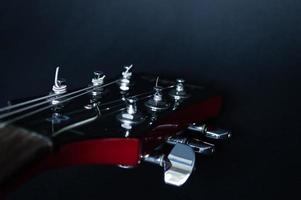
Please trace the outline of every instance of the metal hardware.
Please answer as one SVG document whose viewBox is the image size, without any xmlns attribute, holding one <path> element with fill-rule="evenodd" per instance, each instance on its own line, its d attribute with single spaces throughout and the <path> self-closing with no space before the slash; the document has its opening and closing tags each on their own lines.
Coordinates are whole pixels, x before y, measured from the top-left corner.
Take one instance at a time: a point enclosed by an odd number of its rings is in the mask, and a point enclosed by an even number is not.
<svg viewBox="0 0 301 200">
<path fill-rule="evenodd" d="M 182 185 L 187 181 L 191 174 L 194 168 L 195 162 L 195 154 L 192 148 L 184 144 L 177 143 L 173 148 L 167 157 L 164 155 L 159 155 L 155 156 L 147 155 L 143 157 L 144 161 L 152 163 L 160 166 L 164 168 L 164 179 L 165 183 L 176 186 L 180 186 Z"/>
<path fill-rule="evenodd" d="M 51 104 L 53 105 L 57 105 L 59 104 L 61 100 L 57 100 L 56 97 L 59 95 L 63 94 L 67 92 L 67 88 L 66 81 L 63 79 L 61 79 L 57 76 L 59 76 L 59 71 L 60 67 L 58 67 L 56 68 L 54 84 L 52 88 L 52 93 L 56 94 L 57 96 L 53 97 L 51 100 Z"/>
<path fill-rule="evenodd" d="M 152 111 L 161 111 L 165 110 L 169 108 L 169 103 L 166 102 L 163 98 L 162 92 L 163 88 L 159 86 L 158 85 L 158 79 L 157 77 L 156 86 L 154 88 L 154 94 L 152 98 L 145 102 L 145 106 L 149 108 Z"/>
<path fill-rule="evenodd" d="M 186 93 L 185 86 L 184 87 L 185 80 L 183 79 L 178 79 L 177 78 L 175 87 L 174 89 L 170 91 L 169 95 L 173 97 L 173 98 L 177 100 L 180 99 L 187 98 L 190 96 Z"/>
<path fill-rule="evenodd" d="M 186 137 L 180 136 L 174 136 L 167 139 L 167 143 L 170 144 L 176 145 L 178 143 L 185 144 L 189 146 L 197 153 L 205 155 L 210 155 L 214 153 L 215 151 L 215 145 L 210 143 L 205 142 L 197 139 L 190 139 Z"/>
<path fill-rule="evenodd" d="M 102 73 L 104 72 L 99 71 L 95 71 L 94 74 L 95 77 L 91 80 L 93 86 L 97 86 L 92 90 L 92 95 L 94 96 L 98 96 L 103 92 L 103 88 L 100 86 L 102 86 L 104 82 L 104 78 L 107 77 Z"/>
<path fill-rule="evenodd" d="M 134 66 L 132 65 L 128 66 L 125 66 L 125 68 L 124 66 L 125 70 L 126 71 L 122 72 L 122 78 L 119 83 L 120 87 L 120 90 L 123 92 L 127 92 L 129 89 L 130 83 L 130 79 L 132 75 L 132 72 L 130 72 L 130 69 Z"/>
<path fill-rule="evenodd" d="M 85 109 L 90 110 L 100 105 L 100 100 L 102 96 L 104 89 L 104 88 L 100 86 L 102 86 L 104 82 L 104 78 L 107 77 L 102 73 L 104 72 L 99 71 L 95 71 L 94 73 L 94 77 L 91 81 L 93 86 L 95 86 L 92 91 L 91 93 L 92 95 L 90 98 L 90 102 L 86 105 L 84 107 Z"/>
<path fill-rule="evenodd" d="M 99 102 L 93 98 L 91 100 L 90 98 L 90 103 L 84 106 L 85 109 L 90 110 L 94 108 L 95 108 L 100 105 L 100 102 Z"/>
<path fill-rule="evenodd" d="M 57 67 L 56 70 L 55 75 L 55 79 L 54 84 L 52 88 L 52 91 L 56 94 L 62 94 L 67 92 L 67 84 L 66 86 L 65 81 L 64 79 L 60 79 L 58 78 L 59 70 L 60 67 Z"/>
<path fill-rule="evenodd" d="M 117 119 L 122 122 L 122 124 L 121 126 L 126 129 L 131 129 L 133 124 L 137 124 L 141 123 L 144 119 L 141 113 L 139 111 L 138 113 L 137 104 L 136 106 L 137 99 L 135 98 L 127 98 L 126 101 L 126 110 L 117 115 Z"/>
<path fill-rule="evenodd" d="M 91 81 L 94 86 L 101 86 L 103 84 L 104 80 L 105 76 L 106 77 L 103 73 L 104 72 L 99 71 L 95 71 L 94 74 L 95 77 L 91 79 L 93 80 Z"/>
<path fill-rule="evenodd" d="M 193 123 L 194 124 L 190 124 L 188 127 L 189 130 L 195 131 L 205 135 L 207 137 L 213 139 L 226 139 L 231 137 L 232 136 L 231 131 L 218 128 L 212 129 L 208 128 L 205 124 L 201 124 Z"/>
</svg>

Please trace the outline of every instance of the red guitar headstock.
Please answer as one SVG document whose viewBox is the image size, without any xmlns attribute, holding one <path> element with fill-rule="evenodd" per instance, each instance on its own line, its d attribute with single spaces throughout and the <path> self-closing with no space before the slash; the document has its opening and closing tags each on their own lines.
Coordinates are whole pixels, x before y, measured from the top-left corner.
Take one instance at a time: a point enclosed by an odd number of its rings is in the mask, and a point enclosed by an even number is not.
<svg viewBox="0 0 301 200">
<path fill-rule="evenodd" d="M 58 67 L 55 76 L 55 82 L 49 95 L 39 97 L 23 101 L 18 101 L 11 105 L 0 109 L 1 128 L 0 133 L 4 137 L 9 132 L 13 132 L 22 139 L 22 135 L 31 135 L 42 138 L 44 142 L 43 149 L 48 149 L 48 153 L 38 162 L 30 168 L 32 172 L 47 168 L 81 164 L 109 164 L 124 167 L 133 167 L 144 161 L 153 163 L 163 167 L 165 172 L 164 179 L 166 183 L 179 186 L 185 183 L 194 168 L 195 160 L 195 152 L 205 155 L 213 153 L 215 148 L 214 141 L 226 139 L 231 136 L 230 132 L 220 129 L 216 129 L 206 125 L 211 120 L 217 117 L 220 111 L 222 100 L 220 96 L 200 85 L 187 83 L 182 79 L 173 80 L 146 75 L 132 75 L 132 66 L 126 66 L 121 78 L 108 81 L 103 72 L 94 72 L 95 76 L 87 87 L 70 91 L 65 82 L 59 79 Z M 18 164 L 23 165 L 34 159 L 29 157 Z M 39 154 L 39 147 L 32 154 Z M 9 147 L 14 149 L 14 143 L 10 143 Z M 12 173 L 21 168 L 17 167 Z"/>
</svg>

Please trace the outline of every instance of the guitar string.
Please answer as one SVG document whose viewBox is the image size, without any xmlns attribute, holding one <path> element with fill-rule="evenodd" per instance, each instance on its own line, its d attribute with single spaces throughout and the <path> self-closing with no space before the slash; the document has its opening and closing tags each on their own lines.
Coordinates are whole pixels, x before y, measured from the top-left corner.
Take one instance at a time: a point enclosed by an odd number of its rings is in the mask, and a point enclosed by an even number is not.
<svg viewBox="0 0 301 200">
<path fill-rule="evenodd" d="M 0 108 L 0 112 L 3 112 L 8 110 L 15 109 L 15 108 L 23 106 L 29 104 L 39 101 L 44 100 L 44 99 L 53 97 L 57 95 L 58 94 L 52 94 L 48 95 L 34 99 L 33 99 L 23 102 L 17 104 L 11 105 L 4 107 Z"/>
<path fill-rule="evenodd" d="M 45 107 L 44 107 L 26 114 L 20 116 L 7 121 L 1 122 L 1 127 L 6 126 L 13 123 L 17 121 L 25 118 L 36 114 L 44 111 L 55 106 L 56 105 L 50 105 Z M 78 95 L 71 97 L 60 102 L 60 103 L 64 103 L 68 101 L 72 100 L 79 97 L 91 92 L 94 90 L 91 90 L 87 91 Z M 132 96 L 130 97 L 135 97 L 142 96 L 151 92 L 144 92 L 146 93 L 141 93 L 137 95 Z M 112 82 L 111 82 L 102 86 L 103 87 L 113 84 L 113 83 L 119 81 L 117 80 Z M 170 86 L 163 88 L 163 90 L 168 89 L 174 87 L 173 85 L 171 86 Z M 143 98 L 137 100 L 139 101 L 149 97 L 153 95 L 149 95 Z M 100 110 L 102 111 L 108 110 L 112 109 L 108 107 L 107 108 Z M 123 104 L 119 104 L 114 106 L 115 107 L 117 107 Z M 111 102 L 107 102 L 107 104 L 109 103 Z M 108 112 L 107 114 L 109 114 Z"/>
<path fill-rule="evenodd" d="M 25 111 L 28 110 L 35 108 L 40 106 L 51 102 L 52 100 L 53 99 L 48 99 L 48 100 L 38 103 L 22 108 L 12 111 L 11 112 L 0 115 L 0 119 L 6 118 L 12 115 L 14 115 Z M 102 86 L 91 86 L 81 89 L 78 90 L 70 93 L 65 94 L 65 95 L 58 96 L 55 100 L 59 100 L 69 96 L 71 96 L 78 93 L 88 90 L 95 87 L 99 88 L 103 88 L 112 84 L 113 84 L 120 80 L 118 79 L 114 81 L 113 81 Z"/>
<path fill-rule="evenodd" d="M 116 99 L 118 100 L 114 100 L 107 102 L 106 102 L 100 105 L 101 106 L 109 105 L 115 103 L 122 101 L 124 100 L 120 99 Z M 153 93 L 153 91 L 150 91 L 142 93 L 132 96 L 129 97 L 131 98 L 135 98 L 145 95 L 152 93 Z M 163 90 L 170 89 L 176 86 L 172 85 L 170 86 L 168 86 L 161 89 Z"/>
<path fill-rule="evenodd" d="M 102 115 L 98 114 L 98 115 L 75 123 L 67 126 L 57 131 L 52 134 L 52 137 L 55 137 L 63 133 L 66 133 L 66 131 L 80 126 L 85 125 L 92 122 L 96 120 L 100 117 L 105 117 L 111 115 L 115 113 L 117 113 L 126 109 L 127 108 L 123 107 L 119 108 L 117 107 L 122 106 L 124 105 L 122 103 L 115 105 L 108 109 L 109 108 L 107 108 L 100 110 L 98 108 L 98 112 L 101 113 L 101 112 L 110 110 L 115 108 L 118 108 L 119 109 L 115 110 L 109 112 L 104 115 Z M 153 95 L 148 95 L 139 99 L 137 100 L 140 101 L 146 99 L 152 96 Z M 141 95 L 140 93 L 139 96 Z M 139 95 L 134 95 L 137 96 Z M 134 97 L 133 95 L 132 97 Z"/>
<path fill-rule="evenodd" d="M 53 107 L 57 105 L 49 105 L 41 108 L 17 117 L 13 118 L 13 119 L 2 122 L 1 121 L 1 126 L 5 126 L 22 119 L 30 116 L 36 114 Z M 84 95 L 93 91 L 93 89 L 82 93 L 68 98 L 69 99 L 63 99 L 61 102 L 60 100 L 60 104 L 63 103 L 67 102 Z M 106 87 L 120 80 L 116 80 L 102 86 L 101 87 L 101 88 Z M 100 89 L 100 86 L 99 87 Z"/>
<path fill-rule="evenodd" d="M 124 106 L 124 103 L 121 103 L 110 107 L 104 108 L 100 110 L 99 107 L 96 107 L 96 108 L 100 114 L 97 115 L 92 117 L 75 123 L 61 129 L 52 134 L 52 137 L 56 137 L 56 136 L 67 132 L 64 132 L 73 128 L 78 127 L 82 125 L 85 125 L 92 122 L 96 120 L 100 117 L 106 117 L 115 113 L 122 111 L 126 109 L 126 107 L 122 107 L 120 108 L 117 107 Z M 137 101 L 140 101 L 149 98 L 154 95 L 148 95 L 146 95 L 153 92 L 154 91 L 151 91 L 142 93 L 132 96 L 130 96 L 130 98 L 139 97 L 145 95 L 147 96 L 139 98 Z M 119 109 L 115 110 L 114 110 L 104 114 L 105 115 L 101 115 L 101 112 L 111 110 L 115 108 L 117 108 Z M 164 90 L 169 89 L 174 87 L 174 85 L 173 85 L 162 88 L 162 90 Z M 123 100 L 114 100 L 110 102 L 107 102 L 106 105 L 111 103 L 112 102 L 121 101 Z"/>
</svg>

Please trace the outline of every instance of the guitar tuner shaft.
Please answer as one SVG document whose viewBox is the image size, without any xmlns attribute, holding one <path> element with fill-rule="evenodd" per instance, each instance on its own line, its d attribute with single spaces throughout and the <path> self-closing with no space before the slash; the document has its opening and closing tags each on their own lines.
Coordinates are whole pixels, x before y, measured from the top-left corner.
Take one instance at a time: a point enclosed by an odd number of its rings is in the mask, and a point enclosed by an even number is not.
<svg viewBox="0 0 301 200">
<path fill-rule="evenodd" d="M 178 143 L 185 144 L 189 146 L 197 153 L 204 155 L 212 155 L 215 151 L 215 145 L 210 143 L 206 142 L 196 139 L 192 139 L 185 137 L 178 136 L 174 136 L 169 138 L 168 138 L 166 142 L 169 144 L 175 145 Z"/>
<path fill-rule="evenodd" d="M 223 129 L 217 128 L 208 128 L 205 124 L 201 124 L 193 123 L 189 125 L 187 129 L 193 131 L 203 134 L 206 137 L 213 139 L 221 140 L 223 139 L 227 139 L 231 137 L 232 135 L 231 131 Z"/>
</svg>

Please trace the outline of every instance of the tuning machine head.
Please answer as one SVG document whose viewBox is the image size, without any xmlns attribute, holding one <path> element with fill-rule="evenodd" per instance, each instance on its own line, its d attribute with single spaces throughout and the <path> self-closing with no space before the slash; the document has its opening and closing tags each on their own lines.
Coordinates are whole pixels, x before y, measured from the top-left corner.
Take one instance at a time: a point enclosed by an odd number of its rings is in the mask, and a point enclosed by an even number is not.
<svg viewBox="0 0 301 200">
<path fill-rule="evenodd" d="M 117 119 L 122 123 L 121 126 L 126 129 L 132 129 L 132 125 L 136 125 L 144 121 L 144 118 L 142 114 L 138 111 L 137 106 L 137 99 L 133 97 L 132 97 L 125 99 L 126 106 L 125 110 L 119 114 L 117 115 Z"/>
<path fill-rule="evenodd" d="M 159 165 L 164 168 L 164 179 L 165 183 L 176 186 L 180 186 L 184 184 L 188 179 L 192 173 L 194 168 L 195 162 L 195 154 L 192 148 L 187 145 L 183 144 L 177 143 L 168 155 L 169 156 L 162 155 L 158 155 L 154 156 L 148 155 L 144 156 L 144 161 Z"/>
<path fill-rule="evenodd" d="M 93 72 L 94 76 L 91 81 L 94 87 L 95 86 L 101 86 L 103 84 L 104 80 L 105 76 L 106 77 L 102 71 L 95 71 Z"/>
<path fill-rule="evenodd" d="M 217 140 L 221 140 L 228 139 L 233 136 L 232 135 L 231 131 L 223 129 L 217 128 L 208 127 L 207 125 L 200 123 L 193 123 L 188 126 L 188 130 L 190 130 L 202 134 L 200 135 L 204 135 L 205 137 Z"/>
<path fill-rule="evenodd" d="M 212 155 L 215 151 L 215 145 L 201 140 L 199 139 L 182 136 L 171 136 L 173 137 L 169 137 L 166 142 L 169 144 L 170 144 L 174 145 L 178 143 L 185 144 L 189 146 L 197 153 L 203 155 Z"/>
<path fill-rule="evenodd" d="M 155 112 L 160 111 L 161 111 L 165 110 L 169 108 L 169 104 L 163 97 L 162 92 L 163 88 L 159 86 L 156 85 L 154 88 L 154 94 L 149 100 L 145 102 L 145 106 L 150 109 L 150 110 Z"/>
<path fill-rule="evenodd" d="M 105 77 L 106 77 L 102 71 L 96 71 L 92 74 L 94 74 L 94 76 L 91 81 L 92 82 L 92 86 L 95 86 L 92 91 L 92 95 L 94 96 L 98 96 L 102 94 L 103 90 L 103 88 L 101 86 L 103 85 Z"/>
<path fill-rule="evenodd" d="M 176 84 L 174 88 L 170 91 L 169 95 L 171 96 L 176 100 L 184 99 L 189 97 L 189 96 L 186 91 L 184 83 L 185 83 L 185 80 L 183 79 L 177 79 L 176 82 Z"/>
<path fill-rule="evenodd" d="M 60 67 L 57 67 L 56 70 L 55 75 L 55 79 L 54 84 L 52 88 L 53 93 L 58 95 L 63 94 L 67 92 L 67 88 L 66 81 L 65 79 L 59 78 L 59 71 Z"/>
<path fill-rule="evenodd" d="M 123 67 L 126 69 L 124 70 L 126 71 L 122 72 L 122 78 L 120 79 L 119 86 L 120 89 L 123 93 L 128 91 L 130 88 L 130 79 L 132 75 L 132 71 L 131 73 L 130 71 L 133 66 L 134 65 L 129 65 L 131 66 L 127 66 Z"/>
<path fill-rule="evenodd" d="M 57 96 L 52 97 L 50 100 L 51 104 L 57 106 L 53 109 L 58 109 L 58 108 L 63 105 L 59 105 L 62 99 L 58 99 L 57 97 L 67 92 L 67 89 L 66 80 L 62 78 L 59 78 L 59 71 L 60 67 L 57 67 L 55 72 L 55 76 L 54 85 L 53 85 L 51 94 L 55 94 Z"/>
</svg>

